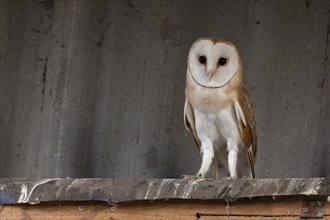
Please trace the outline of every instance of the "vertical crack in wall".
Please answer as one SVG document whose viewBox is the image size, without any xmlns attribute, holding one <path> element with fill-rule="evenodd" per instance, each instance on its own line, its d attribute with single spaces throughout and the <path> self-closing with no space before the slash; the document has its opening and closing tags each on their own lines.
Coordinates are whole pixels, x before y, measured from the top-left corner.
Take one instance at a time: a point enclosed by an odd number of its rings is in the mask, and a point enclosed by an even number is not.
<svg viewBox="0 0 330 220">
<path fill-rule="evenodd" d="M 329 2 L 328 15 L 328 19 L 327 34 L 326 45 L 324 61 L 324 75 L 323 73 L 324 78 L 329 76 L 328 75 L 329 73 L 325 72 L 327 71 L 327 62 L 329 58 L 328 51 L 329 40 L 330 32 L 330 0 Z M 324 171 L 325 169 L 325 176 L 326 176 L 330 173 L 326 173 L 330 171 L 326 171 L 330 168 L 330 161 L 326 159 L 328 154 L 330 153 L 329 148 L 328 149 L 326 145 L 325 148 L 329 152 L 324 152 L 323 156 L 325 160 L 326 162 L 327 160 L 327 167 L 323 167 Z M 328 122 L 327 126 L 329 126 L 329 121 Z M 322 91 L 323 93 L 324 91 L 324 87 Z M 330 93 L 326 94 L 329 95 L 329 94 Z M 328 99 L 330 98 L 328 97 L 327 97 Z M 329 138 L 329 136 L 327 137 Z M 329 141 L 329 139 L 327 140 Z M 328 119 L 329 120 L 329 117 Z"/>
<path fill-rule="evenodd" d="M 328 114 L 327 110 L 323 111 L 322 107 L 326 108 L 327 104 L 326 103 L 329 98 L 329 88 L 326 82 L 328 80 L 329 72 L 327 72 L 329 59 L 329 54 L 328 46 L 329 48 L 330 24 L 330 2 L 329 0 L 328 11 L 328 19 L 327 34 L 325 46 L 324 63 L 324 70 L 322 80 L 320 84 L 321 86 L 321 97 L 322 103 L 320 113 L 320 115 L 324 114 Z M 328 175 L 327 171 L 330 166 L 330 164 L 329 160 L 327 160 L 327 156 L 329 153 L 326 143 L 324 147 L 323 158 L 326 162 L 327 161 L 327 164 L 320 169 L 322 169 L 322 173 L 323 177 Z M 326 90 L 327 92 L 328 90 L 327 94 L 324 94 Z M 329 126 L 329 123 L 327 125 L 324 126 Z M 329 122 L 329 118 L 328 117 L 328 122 Z M 329 142 L 329 138 L 328 136 L 328 140 Z"/>
<path fill-rule="evenodd" d="M 329 94 L 325 94 L 325 92 L 328 88 L 325 84 L 327 80 L 328 75 L 327 68 L 329 58 L 328 51 L 329 40 L 330 30 L 330 2 L 329 0 L 328 11 L 328 21 L 326 35 L 325 49 L 324 56 L 324 69 L 321 80 L 318 84 L 318 88 L 321 90 L 319 98 L 321 105 L 319 112 L 318 129 L 322 128 L 321 123 L 322 125 L 322 120 L 324 119 L 323 114 L 327 114 L 326 112 L 324 113 L 324 109 L 322 108 L 326 107 L 326 105 L 323 100 L 327 99 Z M 318 176 L 327 176 L 327 168 L 323 166 L 324 167 L 318 167 L 315 163 L 317 156 L 317 150 L 315 149 L 313 158 L 312 175 L 313 176 L 317 175 Z M 326 146 L 322 149 L 321 147 L 323 154 L 322 152 L 322 157 L 324 161 L 327 161 L 327 154 L 328 154 L 327 150 L 327 146 Z M 317 173 L 317 169 L 322 169 L 318 172 Z M 326 166 L 330 166 L 329 165 L 330 161 Z"/>
<path fill-rule="evenodd" d="M 41 102 L 41 106 L 40 110 L 43 111 L 44 100 L 44 96 L 46 84 L 47 74 L 47 69 L 48 57 L 46 57 L 44 61 L 44 66 L 42 74 L 42 91 L 41 89 L 42 95 Z"/>
<path fill-rule="evenodd" d="M 328 17 L 328 21 L 327 30 L 326 34 L 327 34 L 325 46 L 324 61 L 324 71 L 322 79 L 319 86 L 322 90 L 321 96 L 325 95 L 324 94 L 324 84 L 326 80 L 328 73 L 326 72 L 327 68 L 327 62 L 329 58 L 328 53 L 329 36 L 330 34 L 330 3 L 329 1 Z"/>
</svg>

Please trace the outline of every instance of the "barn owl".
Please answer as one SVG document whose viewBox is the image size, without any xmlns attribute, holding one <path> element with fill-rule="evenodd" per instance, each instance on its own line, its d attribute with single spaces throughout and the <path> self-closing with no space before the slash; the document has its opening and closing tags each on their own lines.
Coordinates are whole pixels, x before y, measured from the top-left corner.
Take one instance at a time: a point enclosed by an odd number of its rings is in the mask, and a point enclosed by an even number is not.
<svg viewBox="0 0 330 220">
<path fill-rule="evenodd" d="M 216 178 L 255 178 L 254 164 L 257 146 L 256 143 L 256 129 L 253 109 L 250 104 L 249 92 L 243 84 L 243 72 L 242 65 L 239 53 L 234 44 L 226 40 L 207 37 L 196 40 L 191 47 L 189 52 L 186 79 L 184 113 L 184 122 L 186 129 L 190 132 L 202 155 L 202 161 L 201 166 L 196 176 L 189 176 L 185 175 L 182 177 L 187 179 L 194 178 L 200 179 L 205 178 L 206 173 L 210 170 L 214 173 Z"/>
</svg>

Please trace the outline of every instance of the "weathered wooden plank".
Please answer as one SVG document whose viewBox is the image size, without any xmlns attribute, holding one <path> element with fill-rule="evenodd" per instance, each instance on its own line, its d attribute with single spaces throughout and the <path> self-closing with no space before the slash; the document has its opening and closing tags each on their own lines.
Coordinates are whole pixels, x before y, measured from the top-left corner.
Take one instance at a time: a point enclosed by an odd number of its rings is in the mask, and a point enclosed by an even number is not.
<svg viewBox="0 0 330 220">
<path fill-rule="evenodd" d="M 6 205 L 2 206 L 0 213 L 1 219 L 80 219 L 148 219 L 208 219 L 227 219 L 227 216 L 231 216 L 231 219 L 278 219 L 282 220 L 291 219 L 296 219 L 300 216 L 302 200 L 297 198 L 283 198 L 274 200 L 270 199 L 260 199 L 248 201 L 236 201 L 228 203 L 224 201 L 204 201 L 200 200 L 196 201 L 190 200 L 171 201 L 139 202 L 109 205 L 105 203 L 78 202 L 62 203 L 43 203 L 35 205 L 22 204 Z M 329 209 L 329 203 L 326 203 L 326 209 Z"/>
<path fill-rule="evenodd" d="M 0 204 L 32 203 L 62 201 L 99 201 L 116 203 L 132 201 L 151 200 L 178 199 L 225 200 L 229 201 L 244 198 L 273 197 L 302 195 L 307 196 L 326 196 L 330 194 L 330 178 L 316 178 L 312 179 L 239 179 L 235 180 L 221 179 L 216 180 L 212 179 L 198 180 L 166 179 L 0 179 Z"/>
<path fill-rule="evenodd" d="M 300 218 L 303 201 L 313 199 L 324 200 L 324 219 L 330 220 L 330 204 L 328 196 L 330 192 L 330 178 L 320 178 L 318 179 L 290 179 L 222 180 L 203 180 L 157 179 L 47 179 L 35 180 L 0 179 L 0 205 L 0 219 L 110 219 L 209 219 L 225 219 L 229 216 L 233 219 L 295 219 Z"/>
</svg>

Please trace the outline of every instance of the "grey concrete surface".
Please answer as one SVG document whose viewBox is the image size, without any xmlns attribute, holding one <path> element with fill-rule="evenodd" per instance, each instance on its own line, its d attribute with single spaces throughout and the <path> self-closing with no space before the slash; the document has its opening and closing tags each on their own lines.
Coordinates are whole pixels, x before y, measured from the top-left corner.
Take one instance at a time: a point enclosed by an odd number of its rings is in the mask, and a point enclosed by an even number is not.
<svg viewBox="0 0 330 220">
<path fill-rule="evenodd" d="M 330 0 L 306 1 L 297 0 L 287 1 L 192 1 L 188 0 L 172 1 L 75 1 L 39 0 L 19 1 L 1 0 L 0 5 L 0 78 L 0 177 L 101 177 L 132 178 L 139 177 L 174 178 L 195 173 L 200 165 L 200 156 L 189 134 L 185 131 L 183 123 L 183 108 L 186 61 L 189 48 L 194 40 L 202 36 L 213 36 L 229 39 L 237 45 L 242 57 L 246 84 L 249 89 L 256 116 L 258 139 L 258 155 L 255 174 L 260 178 L 291 177 L 330 177 L 329 61 L 329 38 Z"/>
</svg>

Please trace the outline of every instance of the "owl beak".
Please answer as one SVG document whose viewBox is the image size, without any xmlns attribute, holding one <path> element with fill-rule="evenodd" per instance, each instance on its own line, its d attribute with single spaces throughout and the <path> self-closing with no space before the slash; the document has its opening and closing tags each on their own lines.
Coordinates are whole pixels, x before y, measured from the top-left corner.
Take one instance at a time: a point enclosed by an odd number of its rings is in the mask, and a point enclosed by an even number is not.
<svg viewBox="0 0 330 220">
<path fill-rule="evenodd" d="M 213 77 L 214 73 L 213 71 L 210 71 L 206 74 L 208 74 L 209 81 L 211 81 L 212 77 Z"/>
</svg>

